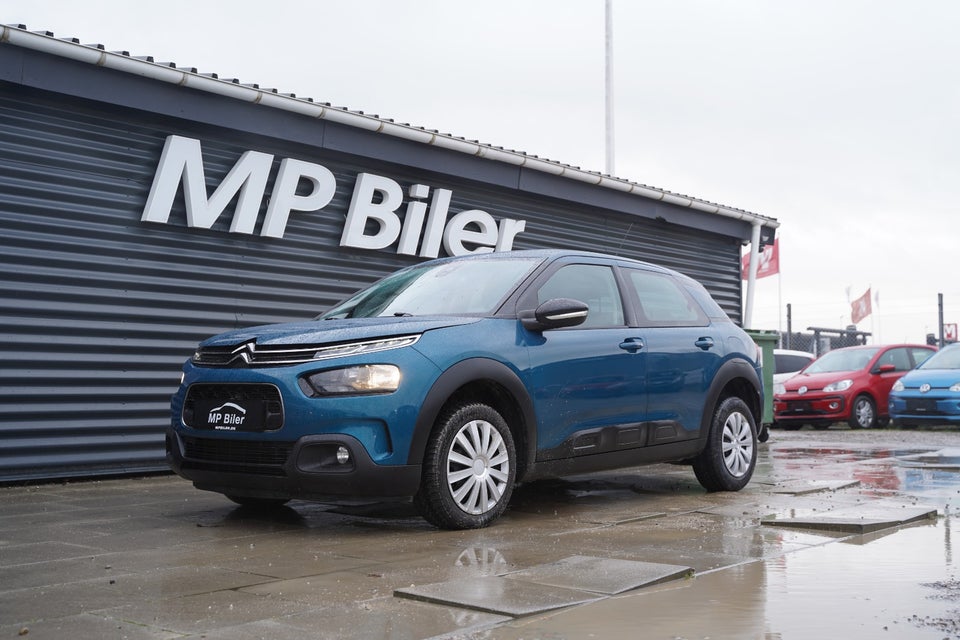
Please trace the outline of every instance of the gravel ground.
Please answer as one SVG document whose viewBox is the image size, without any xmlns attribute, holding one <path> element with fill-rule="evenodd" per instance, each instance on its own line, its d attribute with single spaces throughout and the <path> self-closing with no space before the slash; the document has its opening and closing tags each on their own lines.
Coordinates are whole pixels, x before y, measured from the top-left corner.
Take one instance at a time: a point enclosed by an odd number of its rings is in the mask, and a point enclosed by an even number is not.
<svg viewBox="0 0 960 640">
<path fill-rule="evenodd" d="M 863 430 L 853 430 L 846 426 L 834 425 L 825 430 L 817 430 L 807 427 L 797 431 L 789 431 L 777 428 L 771 429 L 768 444 L 775 444 L 789 442 L 825 444 L 829 443 L 858 444 L 875 446 L 881 444 L 919 446 L 928 446 L 937 448 L 960 447 L 960 428 L 947 426 L 906 429 L 887 428 Z"/>
</svg>

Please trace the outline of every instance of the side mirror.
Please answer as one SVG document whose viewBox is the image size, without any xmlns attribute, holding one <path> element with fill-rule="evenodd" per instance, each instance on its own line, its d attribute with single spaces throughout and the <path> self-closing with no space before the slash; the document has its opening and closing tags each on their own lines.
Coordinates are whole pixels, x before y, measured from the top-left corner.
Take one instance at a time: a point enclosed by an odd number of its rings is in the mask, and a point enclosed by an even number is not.
<svg viewBox="0 0 960 640">
<path fill-rule="evenodd" d="M 540 305 L 534 310 L 520 312 L 520 321 L 527 330 L 539 332 L 550 329 L 555 329 L 576 326 L 583 323 L 587 317 L 589 309 L 587 304 L 577 300 L 566 298 L 557 298 L 548 300 Z"/>
<path fill-rule="evenodd" d="M 889 364 L 884 364 L 880 365 L 874 369 L 873 373 L 878 374 L 888 373 L 896 371 L 895 365 L 887 363 Z"/>
</svg>

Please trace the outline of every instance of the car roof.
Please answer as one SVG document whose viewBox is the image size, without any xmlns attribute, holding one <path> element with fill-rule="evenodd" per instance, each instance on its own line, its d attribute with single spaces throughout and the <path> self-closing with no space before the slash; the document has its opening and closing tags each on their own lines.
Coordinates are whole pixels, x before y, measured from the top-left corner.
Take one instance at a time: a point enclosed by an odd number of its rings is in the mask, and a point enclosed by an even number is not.
<svg viewBox="0 0 960 640">
<path fill-rule="evenodd" d="M 774 348 L 774 355 L 784 355 L 803 356 L 816 357 L 813 353 L 805 351 L 784 349 Z"/>
<path fill-rule="evenodd" d="M 872 348 L 879 349 L 883 349 L 909 347 L 916 347 L 933 349 L 933 346 L 916 343 L 891 343 L 893 344 L 871 345 L 858 345 L 833 349 L 831 351 L 836 351 L 855 350 Z"/>
<path fill-rule="evenodd" d="M 676 271 L 657 264 L 643 261 L 628 257 L 611 254 L 581 250 L 554 249 L 525 249 L 523 250 L 512 250 L 508 252 L 494 252 L 479 254 L 472 254 L 461 256 L 439 258 L 430 262 L 453 261 L 516 258 L 534 258 L 552 261 L 565 258 L 578 257 L 604 259 L 646 268 L 687 278 Z"/>
</svg>

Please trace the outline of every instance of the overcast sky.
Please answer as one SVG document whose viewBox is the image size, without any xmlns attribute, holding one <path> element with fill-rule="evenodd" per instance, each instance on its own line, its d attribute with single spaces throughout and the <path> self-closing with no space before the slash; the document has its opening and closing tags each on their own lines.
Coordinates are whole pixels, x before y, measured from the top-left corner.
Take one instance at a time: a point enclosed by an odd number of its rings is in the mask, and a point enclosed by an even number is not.
<svg viewBox="0 0 960 640">
<path fill-rule="evenodd" d="M 614 0 L 615 174 L 622 178 L 776 218 L 781 224 L 781 274 L 758 281 L 753 327 L 786 330 L 785 306 L 792 303 L 794 331 L 810 326 L 843 327 L 851 321 L 848 298 L 857 298 L 870 287 L 880 302 L 858 328 L 876 333 L 881 342 L 918 341 L 937 331 L 937 293 L 944 293 L 946 322 L 960 322 L 960 280 L 957 273 L 960 208 L 960 3 L 953 0 L 650 0 Z M 604 0 L 340 0 L 263 0 L 132 2 L 128 0 L 12 0 L 4 22 L 154 58 L 441 131 L 594 170 L 604 170 Z"/>
</svg>

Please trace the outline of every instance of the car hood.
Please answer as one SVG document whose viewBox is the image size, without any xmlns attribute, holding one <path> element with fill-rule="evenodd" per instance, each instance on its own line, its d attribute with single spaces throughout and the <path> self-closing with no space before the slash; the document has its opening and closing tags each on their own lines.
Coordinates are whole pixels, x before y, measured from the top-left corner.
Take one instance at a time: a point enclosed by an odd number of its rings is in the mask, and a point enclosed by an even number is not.
<svg viewBox="0 0 960 640">
<path fill-rule="evenodd" d="M 800 373 L 795 375 L 785 382 L 786 391 L 796 391 L 800 386 L 805 386 L 809 389 L 821 389 L 827 385 L 840 380 L 857 377 L 862 371 L 857 370 L 852 371 L 847 371 L 820 373 L 814 374 Z"/>
<path fill-rule="evenodd" d="M 260 345 L 280 345 L 341 343 L 376 338 L 422 333 L 430 330 L 479 322 L 480 318 L 474 317 L 377 317 L 365 318 L 320 320 L 292 323 L 262 325 L 223 333 L 203 341 L 200 347 L 228 346 L 253 341 Z"/>
<path fill-rule="evenodd" d="M 954 384 L 960 382 L 960 370 L 952 369 L 922 369 L 908 372 L 901 380 L 905 387 L 916 388 L 925 383 L 934 388 L 948 388 Z"/>
</svg>

